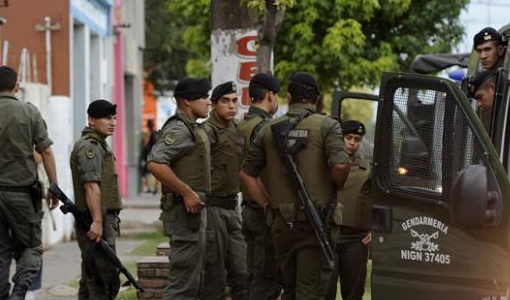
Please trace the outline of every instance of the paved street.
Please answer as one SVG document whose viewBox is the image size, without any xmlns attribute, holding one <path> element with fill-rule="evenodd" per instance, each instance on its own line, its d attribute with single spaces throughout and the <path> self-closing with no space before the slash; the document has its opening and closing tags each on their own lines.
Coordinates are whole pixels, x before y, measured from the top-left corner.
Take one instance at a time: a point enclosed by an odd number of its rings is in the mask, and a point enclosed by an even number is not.
<svg viewBox="0 0 510 300">
<path fill-rule="evenodd" d="M 75 240 L 58 244 L 47 250 L 44 254 L 44 260 L 42 288 L 35 293 L 36 299 L 57 300 L 77 299 L 77 286 L 76 282 L 80 275 L 80 256 L 77 242 Z M 124 209 L 121 213 L 121 232 L 122 236 L 117 240 L 117 252 L 121 260 L 124 264 L 137 261 L 140 257 L 128 254 L 145 242 L 142 240 L 137 240 L 130 238 L 134 235 L 145 232 L 151 232 L 157 228 L 160 222 L 158 219 L 159 215 L 159 196 L 150 194 L 144 194 L 136 199 L 128 199 L 124 200 Z M 11 268 L 11 277 L 14 270 L 14 264 Z"/>
</svg>

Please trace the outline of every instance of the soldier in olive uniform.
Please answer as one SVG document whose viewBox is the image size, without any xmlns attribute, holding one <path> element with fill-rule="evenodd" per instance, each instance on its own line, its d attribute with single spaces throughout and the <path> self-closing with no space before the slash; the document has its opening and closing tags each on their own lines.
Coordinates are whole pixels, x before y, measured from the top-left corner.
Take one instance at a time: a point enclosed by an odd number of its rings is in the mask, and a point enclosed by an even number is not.
<svg viewBox="0 0 510 300">
<path fill-rule="evenodd" d="M 53 142 L 49 139 L 45 123 L 36 107 L 30 104 L 19 101 L 15 95 L 18 91 L 17 74 L 14 70 L 6 66 L 0 66 L 0 145 L 0 215 L 0 299 L 19 300 L 24 299 L 28 288 L 38 273 L 41 266 L 43 249 L 41 238 L 41 222 L 43 214 L 39 195 L 35 195 L 33 187 L 36 180 L 36 166 L 33 154 L 33 150 L 41 154 L 45 170 L 50 182 L 57 182 L 55 160 L 51 146 Z M 12 280 L 14 287 L 10 296 L 9 270 L 13 257 L 16 261 L 16 272 Z M 58 204 L 58 200 L 48 193 L 49 206 L 52 210 Z"/>
<path fill-rule="evenodd" d="M 167 120 L 160 132 L 159 139 L 152 149 L 149 155 L 147 168 L 162 184 L 161 213 L 160 218 L 163 222 L 164 234 L 170 238 L 171 253 L 169 257 L 170 263 L 170 271 L 169 284 L 164 291 L 164 299 L 173 300 L 186 300 L 196 299 L 199 295 L 203 284 L 206 252 L 206 233 L 207 211 L 205 207 L 205 195 L 210 193 L 211 189 L 210 164 L 210 147 L 208 138 L 201 124 L 195 122 L 199 118 L 206 118 L 211 104 L 208 96 L 209 84 L 205 79 L 187 78 L 180 81 L 177 85 L 174 93 L 178 107 L 175 114 Z"/>
<path fill-rule="evenodd" d="M 246 285 L 247 300 L 274 300 L 281 294 L 281 286 L 278 281 L 277 275 L 278 271 L 278 266 L 270 229 L 267 223 L 263 209 L 255 201 L 249 194 L 244 184 L 241 181 L 241 190 L 243 194 L 243 231 L 247 245 L 247 263 L 248 277 Z M 239 123 L 238 128 L 245 139 L 245 155 L 251 148 L 251 144 L 257 134 L 272 117 L 278 108 L 278 94 L 280 87 L 278 80 L 274 77 L 267 74 L 261 73 L 254 76 L 251 80 L 249 86 L 249 91 L 252 103 L 244 120 Z M 262 182 L 265 182 L 266 177 L 264 170 L 260 176 Z"/>
<path fill-rule="evenodd" d="M 238 99 L 236 85 L 231 81 L 218 85 L 213 91 L 211 97 L 213 108 L 205 124 L 205 128 L 208 135 L 211 147 L 211 193 L 207 198 L 207 253 L 204 288 L 200 300 L 216 300 L 225 299 L 225 289 L 228 283 L 231 289 L 230 293 L 233 300 L 245 300 L 245 287 L 247 274 L 246 265 L 246 245 L 241 227 L 241 217 L 238 211 L 239 174 L 244 154 L 244 139 L 238 130 L 234 119 L 238 109 Z"/>
<path fill-rule="evenodd" d="M 82 267 L 82 275 L 80 280 L 79 299 L 115 299 L 120 286 L 119 271 L 100 250 L 96 251 L 94 243 L 103 239 L 115 250 L 116 239 L 120 220 L 118 216 L 122 206 L 118 190 L 117 176 L 115 164 L 115 158 L 105 139 L 114 133 L 116 126 L 116 105 L 101 99 L 91 102 L 87 110 L 88 118 L 88 126 L 83 129 L 81 138 L 75 143 L 70 160 L 76 206 L 81 210 L 88 211 L 93 221 L 88 231 L 83 231 L 77 228 L 77 239 L 81 251 Z"/>
<path fill-rule="evenodd" d="M 495 70 L 500 67 L 503 67 L 504 57 L 505 51 L 506 49 L 504 44 L 502 35 L 495 29 L 491 27 L 484 28 L 474 36 L 473 41 L 474 48 L 477 52 L 479 62 L 483 70 Z"/>
<path fill-rule="evenodd" d="M 477 102 L 478 112 L 483 125 L 487 132 L 490 132 L 492 120 L 495 96 L 496 84 L 497 76 L 497 72 L 492 70 L 488 70 L 480 72 L 476 75 L 471 84 L 470 96 L 474 98 Z"/>
<path fill-rule="evenodd" d="M 364 293 L 365 281 L 367 273 L 368 248 L 371 242 L 371 235 L 370 231 L 371 219 L 371 208 L 372 204 L 371 193 L 371 182 L 370 178 L 371 170 L 371 165 L 369 161 L 362 157 L 357 153 L 365 133 L 365 127 L 361 122 L 353 120 L 348 120 L 341 123 L 341 126 L 344 137 L 345 151 L 349 156 L 351 161 L 349 176 L 343 188 L 339 193 L 340 201 L 343 211 L 341 220 L 336 220 L 341 223 L 340 230 L 339 241 L 336 246 L 336 252 L 338 256 L 338 273 L 340 277 L 341 293 L 343 300 L 361 300 Z M 332 300 L 336 299 L 336 277 L 333 292 L 325 299 Z"/>
<path fill-rule="evenodd" d="M 297 72 L 292 75 L 288 88 L 289 110 L 285 116 L 271 121 L 259 132 L 245 161 L 241 175 L 251 196 L 267 211 L 279 264 L 282 272 L 284 293 L 281 300 L 315 300 L 324 299 L 326 287 L 333 272 L 323 257 L 319 242 L 307 219 L 297 192 L 290 182 L 273 139 L 270 125 L 288 119 L 303 118 L 287 136 L 295 142 L 300 139 L 306 146 L 297 153 L 294 158 L 299 172 L 317 209 L 321 211 L 331 200 L 336 201 L 337 190 L 342 187 L 348 175 L 349 167 L 349 158 L 344 151 L 342 133 L 338 122 L 326 116 L 316 113 L 316 106 L 319 94 L 318 82 L 309 74 L 304 72 Z M 264 168 L 267 168 L 267 187 L 264 187 L 258 177 Z"/>
</svg>

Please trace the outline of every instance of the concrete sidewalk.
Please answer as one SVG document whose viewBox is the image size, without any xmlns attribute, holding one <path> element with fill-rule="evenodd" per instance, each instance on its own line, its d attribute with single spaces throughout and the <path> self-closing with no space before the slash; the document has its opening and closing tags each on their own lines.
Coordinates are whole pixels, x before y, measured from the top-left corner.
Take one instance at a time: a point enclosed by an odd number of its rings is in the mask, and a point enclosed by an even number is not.
<svg viewBox="0 0 510 300">
<path fill-rule="evenodd" d="M 73 241 L 57 244 L 50 249 L 46 249 L 43 258 L 43 266 L 42 285 L 41 289 L 35 292 L 35 299 L 58 300 L 66 300 L 77 299 L 77 286 L 76 282 L 80 276 L 80 253 L 77 243 L 74 239 Z M 143 194 L 135 199 L 123 199 L 124 208 L 120 215 L 121 223 L 121 236 L 117 241 L 117 252 L 121 261 L 125 264 L 128 262 L 135 262 L 141 257 L 128 255 L 145 241 L 132 239 L 133 236 L 142 233 L 149 233 L 160 228 L 159 213 L 159 195 Z M 12 277 L 15 265 L 11 266 L 11 277 Z M 121 274 L 121 281 L 124 282 L 124 276 Z"/>
</svg>

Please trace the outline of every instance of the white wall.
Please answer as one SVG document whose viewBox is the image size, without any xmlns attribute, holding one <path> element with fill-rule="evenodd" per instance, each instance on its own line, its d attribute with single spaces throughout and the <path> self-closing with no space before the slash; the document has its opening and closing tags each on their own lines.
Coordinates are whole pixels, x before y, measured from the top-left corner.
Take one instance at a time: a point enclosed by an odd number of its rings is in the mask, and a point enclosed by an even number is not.
<svg viewBox="0 0 510 300">
<path fill-rule="evenodd" d="M 72 107 L 72 103 L 69 97 L 57 96 L 49 97 L 49 89 L 47 85 L 32 83 L 22 83 L 21 88 L 22 92 L 20 96 L 22 101 L 34 104 L 39 110 L 47 125 L 49 137 L 53 140 L 54 144 L 52 146 L 56 160 L 57 170 L 57 176 L 60 188 L 70 197 L 73 198 L 72 187 L 72 179 L 69 164 L 69 159 L 73 144 Z M 43 244 L 46 248 L 61 241 L 70 239 L 73 231 L 73 218 L 69 215 L 64 215 L 58 208 L 50 212 L 45 204 L 43 206 L 45 213 L 42 223 L 43 235 Z M 50 185 L 42 164 L 39 167 L 39 177 L 43 182 L 46 189 Z"/>
</svg>

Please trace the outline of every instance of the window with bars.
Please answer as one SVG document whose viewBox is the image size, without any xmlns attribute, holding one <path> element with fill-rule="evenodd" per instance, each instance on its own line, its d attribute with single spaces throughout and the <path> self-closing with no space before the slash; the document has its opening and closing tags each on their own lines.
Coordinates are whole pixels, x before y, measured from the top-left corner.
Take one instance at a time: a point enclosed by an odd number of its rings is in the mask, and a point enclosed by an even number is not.
<svg viewBox="0 0 510 300">
<path fill-rule="evenodd" d="M 390 89 L 384 100 L 389 102 L 383 108 L 381 135 L 381 140 L 385 146 L 381 147 L 380 160 L 385 166 L 380 173 L 379 180 L 388 191 L 404 195 L 417 196 L 447 202 L 456 175 L 466 166 L 478 164 L 488 165 L 484 149 L 478 138 L 474 133 L 461 109 L 445 90 L 426 89 L 414 87 L 397 87 Z"/>
</svg>

